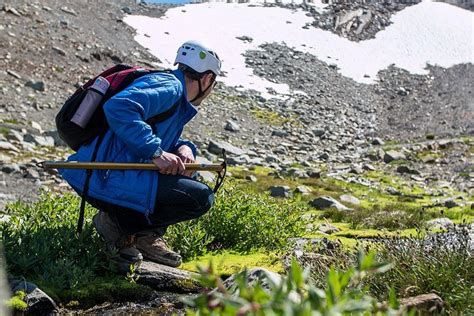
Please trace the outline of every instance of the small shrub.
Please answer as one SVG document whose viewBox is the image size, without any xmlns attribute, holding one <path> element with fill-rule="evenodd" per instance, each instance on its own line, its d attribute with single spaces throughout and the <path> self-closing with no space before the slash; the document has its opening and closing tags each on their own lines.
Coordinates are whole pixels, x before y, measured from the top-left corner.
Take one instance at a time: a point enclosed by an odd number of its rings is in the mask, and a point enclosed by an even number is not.
<svg viewBox="0 0 474 316">
<path fill-rule="evenodd" d="M 362 282 L 368 275 L 386 271 L 390 266 L 374 262 L 375 254 L 371 253 L 367 255 L 360 253 L 355 267 L 343 273 L 332 268 L 327 275 L 325 290 L 315 287 L 309 279 L 309 270 L 304 270 L 293 260 L 288 275 L 283 278 L 281 282 L 274 282 L 271 277 L 265 275 L 252 286 L 248 284 L 247 272 L 243 271 L 236 276 L 234 285 L 230 289 L 225 288 L 221 280 L 213 271 L 212 263 L 209 268 L 200 270 L 199 280 L 202 286 L 208 289 L 198 296 L 184 301 L 191 309 L 187 309 L 187 315 L 339 315 L 379 313 L 381 315 L 386 313 L 379 308 L 380 304 L 365 292 Z M 398 309 L 396 299 L 392 296 L 387 314 L 394 315 L 397 311 L 400 316 L 404 311 Z M 269 284 L 269 288 L 265 289 L 263 284 Z"/>
<path fill-rule="evenodd" d="M 225 189 L 220 192 L 212 209 L 205 215 L 199 219 L 189 222 L 182 223 L 169 227 L 167 234 L 167 239 L 175 250 L 179 250 L 186 260 L 202 254 L 207 249 L 213 250 L 218 249 L 228 249 L 243 252 L 248 252 L 260 248 L 270 250 L 280 249 L 286 245 L 288 238 L 298 236 L 303 233 L 302 210 L 294 205 L 289 201 L 276 200 L 264 194 L 252 193 L 246 189 L 234 183 L 227 183 Z"/>
<path fill-rule="evenodd" d="M 410 296 L 433 292 L 439 295 L 445 302 L 448 311 L 474 313 L 474 256 L 469 244 L 469 232 L 464 228 L 456 228 L 448 232 L 432 235 L 427 237 L 388 239 L 384 241 L 379 253 L 380 259 L 393 263 L 393 268 L 385 274 L 373 276 L 368 283 L 372 292 L 379 297 L 386 296 L 389 290 L 388 285 L 403 296 Z"/>
<path fill-rule="evenodd" d="M 342 211 L 332 208 L 323 212 L 322 217 L 325 218 L 329 218 L 335 222 L 347 222 L 351 224 L 351 228 L 359 229 L 364 228 L 384 229 L 395 230 L 413 228 L 422 228 L 425 221 L 431 219 L 433 215 L 426 211 L 421 207 L 410 207 L 401 203 L 392 203 L 383 206 L 379 205 L 376 205 L 371 208 L 359 208 L 349 211 Z"/>
</svg>

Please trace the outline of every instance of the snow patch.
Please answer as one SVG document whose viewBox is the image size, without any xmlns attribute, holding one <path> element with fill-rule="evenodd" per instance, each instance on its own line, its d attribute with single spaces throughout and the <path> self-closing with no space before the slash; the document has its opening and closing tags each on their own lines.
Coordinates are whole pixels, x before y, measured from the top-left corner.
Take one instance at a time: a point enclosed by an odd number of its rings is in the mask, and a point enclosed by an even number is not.
<svg viewBox="0 0 474 316">
<path fill-rule="evenodd" d="M 273 42 L 286 45 L 299 51 L 312 54 L 322 61 L 337 65 L 341 74 L 361 83 L 375 83 L 378 72 L 393 64 L 414 74 L 426 74 L 426 64 L 448 67 L 461 63 L 474 63 L 474 31 L 473 12 L 439 2 L 425 1 L 419 4 L 408 7 L 394 15 L 391 19 L 393 23 L 384 30 L 379 32 L 374 39 L 358 42 L 352 42 L 331 32 L 315 28 L 303 29 L 302 27 L 313 20 L 303 10 L 293 10 L 277 7 L 264 7 L 258 4 L 214 3 L 191 4 L 170 9 L 163 18 L 153 18 L 142 16 L 125 16 L 125 22 L 137 30 L 136 40 L 162 61 L 161 66 L 172 68 L 177 49 L 182 43 L 190 39 L 199 40 L 215 50 L 223 61 L 224 77 L 219 78 L 225 85 L 255 90 L 269 98 L 268 89 L 272 89 L 283 95 L 291 94 L 288 85 L 270 82 L 253 74 L 253 69 L 246 66 L 243 54 L 249 50 L 259 49 L 260 45 Z M 242 35 L 252 38 L 251 42 L 239 40 Z"/>
</svg>

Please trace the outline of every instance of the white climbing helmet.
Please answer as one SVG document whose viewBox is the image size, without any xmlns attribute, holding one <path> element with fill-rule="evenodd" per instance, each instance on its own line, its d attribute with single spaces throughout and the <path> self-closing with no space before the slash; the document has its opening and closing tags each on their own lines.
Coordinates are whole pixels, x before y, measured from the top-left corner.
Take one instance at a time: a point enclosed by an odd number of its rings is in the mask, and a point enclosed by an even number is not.
<svg viewBox="0 0 474 316">
<path fill-rule="evenodd" d="M 221 62 L 217 54 L 210 50 L 200 43 L 196 41 L 186 41 L 178 50 L 177 55 L 174 64 L 175 65 L 179 63 L 187 66 L 199 73 L 203 73 L 209 70 L 213 72 L 216 76 L 220 74 Z"/>
</svg>

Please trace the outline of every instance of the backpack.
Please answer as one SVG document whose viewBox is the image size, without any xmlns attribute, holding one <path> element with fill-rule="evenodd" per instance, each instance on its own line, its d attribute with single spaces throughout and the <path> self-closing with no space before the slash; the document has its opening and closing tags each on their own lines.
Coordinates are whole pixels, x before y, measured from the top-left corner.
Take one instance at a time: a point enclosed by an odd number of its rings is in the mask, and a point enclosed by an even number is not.
<svg viewBox="0 0 474 316">
<path fill-rule="evenodd" d="M 138 66 L 132 66 L 124 64 L 118 64 L 100 73 L 98 76 L 91 79 L 77 90 L 73 95 L 69 97 L 57 115 L 55 120 L 59 136 L 71 148 L 76 152 L 83 144 L 87 144 L 99 136 L 90 161 L 95 161 L 98 150 L 104 135 L 108 128 L 108 124 L 103 109 L 104 103 L 116 94 L 124 89 L 135 80 L 147 74 L 162 72 L 171 72 L 167 70 L 162 71 L 146 69 Z M 108 81 L 110 85 L 95 111 L 85 127 L 83 128 L 71 121 L 71 120 L 88 92 L 88 88 L 91 87 L 99 76 L 104 78 Z M 81 233 L 84 221 L 84 217 L 85 203 L 88 197 L 89 183 L 93 170 L 86 170 L 86 177 L 81 197 L 80 212 L 77 227 L 77 234 Z M 161 122 L 172 116 L 184 98 L 184 93 L 181 98 L 166 111 L 144 121 L 149 124 L 153 130 L 156 123 Z"/>
<path fill-rule="evenodd" d="M 68 98 L 55 118 L 58 133 L 61 139 L 72 149 L 76 152 L 82 145 L 91 141 L 108 129 L 108 124 L 103 109 L 103 104 L 113 96 L 124 89 L 134 81 L 144 75 L 159 72 L 169 72 L 169 70 L 163 70 L 165 71 L 145 69 L 139 66 L 132 66 L 124 64 L 117 64 L 96 76 L 75 91 L 73 95 Z M 99 76 L 104 78 L 108 81 L 110 85 L 91 118 L 84 128 L 72 122 L 71 120 L 88 92 L 88 88 L 93 85 L 95 81 Z M 170 108 L 170 109 L 147 120 L 146 122 L 153 127 L 155 123 L 165 120 L 173 114 L 179 103 L 179 101 Z"/>
</svg>

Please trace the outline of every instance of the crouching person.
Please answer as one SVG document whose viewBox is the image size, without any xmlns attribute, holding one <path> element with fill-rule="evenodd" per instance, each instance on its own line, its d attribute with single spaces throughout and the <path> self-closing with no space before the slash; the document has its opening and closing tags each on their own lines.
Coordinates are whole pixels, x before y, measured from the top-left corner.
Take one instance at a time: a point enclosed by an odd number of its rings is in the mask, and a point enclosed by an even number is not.
<svg viewBox="0 0 474 316">
<path fill-rule="evenodd" d="M 144 259 L 174 267 L 181 265 L 181 256 L 167 247 L 163 237 L 168 226 L 199 217 L 207 212 L 213 204 L 214 198 L 212 190 L 206 185 L 192 178 L 192 172 L 185 170 L 184 163 L 194 163 L 196 155 L 196 146 L 191 142 L 181 138 L 183 128 L 197 113 L 197 108 L 214 88 L 221 65 L 218 55 L 196 41 L 190 41 L 183 44 L 178 50 L 175 64 L 178 68 L 170 72 L 150 73 L 135 80 L 132 84 L 109 99 L 103 106 L 109 129 L 104 135 L 83 146 L 67 160 L 74 161 L 90 161 L 96 150 L 95 161 L 128 163 L 153 161 L 160 171 L 138 170 L 94 170 L 90 176 L 87 201 L 99 211 L 92 220 L 98 233 L 102 236 L 109 248 L 118 250 L 120 262 L 125 264 L 138 263 Z M 63 178 L 81 195 L 87 176 L 85 170 L 64 169 L 60 171 Z M 148 124 L 147 120 L 172 108 L 174 112 L 164 120 L 157 123 Z"/>
</svg>

